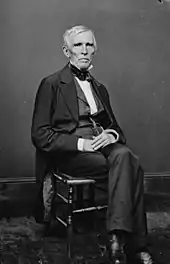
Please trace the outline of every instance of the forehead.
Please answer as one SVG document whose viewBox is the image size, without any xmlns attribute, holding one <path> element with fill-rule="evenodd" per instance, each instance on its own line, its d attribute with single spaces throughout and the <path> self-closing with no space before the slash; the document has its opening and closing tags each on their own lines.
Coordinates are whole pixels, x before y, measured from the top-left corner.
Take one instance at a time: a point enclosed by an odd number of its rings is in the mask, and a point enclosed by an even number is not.
<svg viewBox="0 0 170 264">
<path fill-rule="evenodd" d="M 93 35 L 91 31 L 83 31 L 85 32 L 81 32 L 76 34 L 72 34 L 70 37 L 70 44 L 79 43 L 79 42 L 82 43 L 89 43 L 87 42 L 92 43 L 94 43 L 94 40 Z"/>
</svg>

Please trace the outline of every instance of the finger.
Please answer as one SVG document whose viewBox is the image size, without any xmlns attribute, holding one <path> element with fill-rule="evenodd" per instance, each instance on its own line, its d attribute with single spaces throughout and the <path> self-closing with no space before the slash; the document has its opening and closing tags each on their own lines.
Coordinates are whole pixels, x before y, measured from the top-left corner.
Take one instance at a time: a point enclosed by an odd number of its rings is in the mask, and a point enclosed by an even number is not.
<svg viewBox="0 0 170 264">
<path fill-rule="evenodd" d="M 103 147 L 103 143 L 99 144 L 98 146 L 94 147 L 95 152 L 97 150 L 98 150 Z"/>
<path fill-rule="evenodd" d="M 107 133 L 103 132 L 102 133 L 95 137 L 94 136 L 94 140 L 92 141 L 96 141 L 100 139 L 105 137 L 105 138 L 109 135 Z"/>
<path fill-rule="evenodd" d="M 102 144 L 102 142 L 106 141 L 102 138 L 97 141 L 92 143 L 92 147 L 94 148 L 101 144 Z"/>
<path fill-rule="evenodd" d="M 101 133 L 100 135 L 99 135 L 95 137 L 94 138 L 92 143 L 94 143 L 101 139 L 103 136 Z"/>
<path fill-rule="evenodd" d="M 102 143 L 102 142 L 109 141 L 108 137 L 104 136 L 100 137 L 102 138 L 97 138 L 99 139 L 94 141 L 94 139 L 92 143 L 91 143 L 93 147 L 95 147 Z"/>
<path fill-rule="evenodd" d="M 99 149 L 105 145 L 109 144 L 110 143 L 106 140 L 104 141 L 103 141 L 98 144 L 94 146 L 93 145 L 94 150 L 98 150 Z"/>
<path fill-rule="evenodd" d="M 101 147 L 103 148 L 110 144 L 110 142 L 108 142 Z"/>
<path fill-rule="evenodd" d="M 96 137 L 92 140 L 92 144 L 94 144 L 99 141 L 107 139 L 108 137 L 106 134 L 102 134 Z"/>
</svg>

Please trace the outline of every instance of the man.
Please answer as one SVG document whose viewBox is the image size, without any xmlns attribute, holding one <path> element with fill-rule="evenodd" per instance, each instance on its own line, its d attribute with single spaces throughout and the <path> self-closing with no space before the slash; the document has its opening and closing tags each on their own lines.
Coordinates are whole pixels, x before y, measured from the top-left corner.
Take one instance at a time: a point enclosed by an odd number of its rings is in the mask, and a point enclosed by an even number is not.
<svg viewBox="0 0 170 264">
<path fill-rule="evenodd" d="M 115 118 L 110 105 L 108 93 L 105 87 L 94 79 L 89 72 L 92 66 L 92 59 L 97 50 L 97 46 L 94 34 L 91 30 L 83 26 L 76 26 L 64 32 L 64 40 L 63 51 L 69 62 L 63 69 L 43 79 L 39 87 L 36 97 L 32 126 L 32 139 L 37 151 L 37 159 L 36 163 L 37 177 L 40 182 L 47 179 L 46 174 L 55 167 L 64 172 L 77 176 L 95 176 L 108 172 L 108 197 L 107 227 L 110 240 L 110 254 L 113 263 L 119 263 L 125 253 L 129 264 L 140 262 L 140 263 L 151 264 L 154 262 L 146 249 L 146 238 L 147 234 L 146 217 L 143 202 L 143 172 L 137 157 L 133 153 L 126 145 L 126 141 L 124 135 Z"/>
</svg>

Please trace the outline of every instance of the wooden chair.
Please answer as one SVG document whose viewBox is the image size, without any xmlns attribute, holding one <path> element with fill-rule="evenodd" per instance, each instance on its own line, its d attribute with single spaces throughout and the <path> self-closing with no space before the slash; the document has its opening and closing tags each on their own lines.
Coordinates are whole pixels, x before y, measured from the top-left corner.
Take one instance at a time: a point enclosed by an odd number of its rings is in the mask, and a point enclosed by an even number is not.
<svg viewBox="0 0 170 264">
<path fill-rule="evenodd" d="M 63 225 L 67 228 L 67 251 L 69 264 L 72 258 L 72 252 L 71 252 L 73 236 L 73 215 L 77 213 L 81 213 L 85 212 L 96 211 L 106 208 L 107 208 L 107 204 L 98 204 L 96 201 L 95 193 L 97 189 L 102 191 L 107 192 L 107 189 L 100 185 L 108 179 L 108 174 L 97 177 L 89 178 L 91 177 L 73 177 L 73 176 L 58 172 L 54 172 L 54 177 L 56 181 L 67 187 L 66 190 L 66 194 L 62 194 L 64 193 L 59 189 L 61 188 L 56 188 L 56 195 L 66 206 L 66 217 L 64 220 L 63 217 L 58 215 L 57 210 L 56 211 L 56 219 Z M 85 186 L 89 186 L 88 197 L 88 202 L 85 206 L 84 200 L 85 201 L 83 190 Z M 75 194 L 76 192 L 76 201 L 74 200 Z"/>
</svg>

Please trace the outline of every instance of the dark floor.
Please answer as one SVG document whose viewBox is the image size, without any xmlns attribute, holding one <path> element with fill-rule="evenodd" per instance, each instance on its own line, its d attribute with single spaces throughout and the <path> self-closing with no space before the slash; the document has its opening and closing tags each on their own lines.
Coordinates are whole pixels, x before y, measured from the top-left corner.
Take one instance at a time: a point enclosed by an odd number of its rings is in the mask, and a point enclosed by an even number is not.
<svg viewBox="0 0 170 264">
<path fill-rule="evenodd" d="M 34 204 L 36 189 L 35 184 L 11 184 L 9 185 L 0 185 L 0 264 L 32 264 L 37 263 L 44 264 L 51 263 L 63 264 L 67 262 L 66 253 L 66 238 L 64 228 L 59 224 L 53 223 L 44 235 L 44 227 L 36 223 L 32 215 L 32 209 Z M 145 201 L 146 205 L 149 234 L 148 239 L 149 249 L 153 254 L 158 264 L 170 264 L 170 181 L 165 179 L 161 180 L 152 180 L 145 181 Z M 97 214 L 97 225 L 93 226 L 92 221 L 94 215 L 87 213 L 82 217 L 77 217 L 74 221 L 76 227 L 72 251 L 74 256 L 74 263 L 83 263 L 87 264 L 96 263 L 105 264 L 110 263 L 107 254 L 107 238 L 105 228 L 105 211 Z"/>
</svg>

